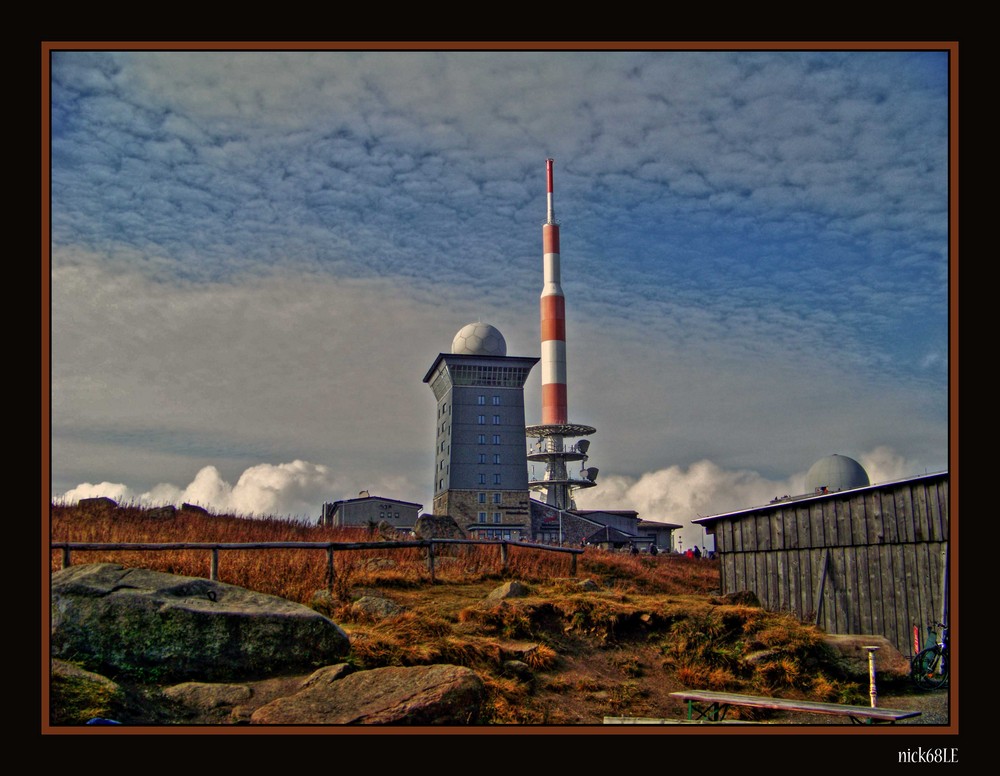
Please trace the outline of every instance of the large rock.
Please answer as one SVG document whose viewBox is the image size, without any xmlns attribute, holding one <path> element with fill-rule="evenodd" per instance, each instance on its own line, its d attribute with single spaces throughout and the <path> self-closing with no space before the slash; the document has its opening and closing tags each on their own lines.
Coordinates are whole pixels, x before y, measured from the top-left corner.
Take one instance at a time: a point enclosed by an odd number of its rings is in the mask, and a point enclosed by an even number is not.
<svg viewBox="0 0 1000 776">
<path fill-rule="evenodd" d="M 869 675 L 869 651 L 865 648 L 870 646 L 879 647 L 874 653 L 875 657 L 876 683 L 879 676 L 900 678 L 909 675 L 910 667 L 908 659 L 900 653 L 890 641 L 881 635 L 825 634 L 823 640 L 824 644 L 829 647 L 833 663 L 845 676 L 855 679 L 867 679 Z"/>
<path fill-rule="evenodd" d="M 52 660 L 51 665 L 50 688 L 50 710 L 51 722 L 56 725 L 84 724 L 91 718 L 114 718 L 120 716 L 126 701 L 124 692 L 119 685 L 105 677 L 61 660 Z"/>
<path fill-rule="evenodd" d="M 487 596 L 487 600 L 501 600 L 509 598 L 524 597 L 529 594 L 528 588 L 522 583 L 515 580 L 511 580 L 492 590 Z"/>
<path fill-rule="evenodd" d="M 354 602 L 352 606 L 353 610 L 359 613 L 373 618 L 380 619 L 396 616 L 404 612 L 404 608 L 398 604 L 390 600 L 383 597 L 366 595 Z"/>
<path fill-rule="evenodd" d="M 88 498 L 80 499 L 77 506 L 82 509 L 94 508 L 97 509 L 114 509 L 118 507 L 117 502 L 110 498 L 106 497 L 94 497 Z"/>
<path fill-rule="evenodd" d="M 142 569 L 127 569 L 115 564 L 92 564 L 69 567 L 52 574 L 51 648 L 53 657 L 77 661 L 100 673 L 156 681 L 221 681 L 269 676 L 286 671 L 305 671 L 336 662 L 350 651 L 348 636 L 333 622 L 312 609 L 288 600 L 205 579 L 186 577 Z"/>
<path fill-rule="evenodd" d="M 412 667 L 387 667 L 351 673 L 333 681 L 321 681 L 310 684 L 296 694 L 278 699 L 256 710 L 251 717 L 251 724 L 280 725 L 324 724 L 329 725 L 425 725 L 444 724 L 457 725 L 474 724 L 478 721 L 485 692 L 484 682 L 471 669 L 453 665 L 432 665 Z"/>
<path fill-rule="evenodd" d="M 450 515 L 439 515 L 423 514 L 415 521 L 414 532 L 415 536 L 422 540 L 428 540 L 434 538 L 457 539 L 464 539 L 468 538 L 465 533 L 455 520 Z"/>
</svg>

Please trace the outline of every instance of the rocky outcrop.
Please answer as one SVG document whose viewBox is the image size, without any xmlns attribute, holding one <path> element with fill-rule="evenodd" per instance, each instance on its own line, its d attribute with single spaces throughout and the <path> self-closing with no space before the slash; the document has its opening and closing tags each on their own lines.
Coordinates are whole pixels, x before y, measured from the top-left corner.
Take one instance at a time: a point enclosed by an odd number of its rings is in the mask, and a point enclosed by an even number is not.
<svg viewBox="0 0 1000 776">
<path fill-rule="evenodd" d="M 234 707 L 249 700 L 252 696 L 252 690 L 246 684 L 190 682 L 186 682 L 163 689 L 164 696 L 177 703 L 204 713 L 223 708 Z"/>
<path fill-rule="evenodd" d="M 414 527 L 414 534 L 418 539 L 427 540 L 434 538 L 457 539 L 464 539 L 468 538 L 463 530 L 451 516 L 445 515 L 437 515 L 423 514 L 417 520 Z"/>
<path fill-rule="evenodd" d="M 383 597 L 366 595 L 355 601 L 352 605 L 352 609 L 357 612 L 375 619 L 396 616 L 404 612 L 403 607 L 396 603 Z"/>
<path fill-rule="evenodd" d="M 62 702 L 51 703 L 51 717 L 53 724 L 84 724 L 88 719 L 119 716 L 125 703 L 124 693 L 119 685 L 106 677 L 61 660 L 52 660 L 50 666 L 50 697 Z"/>
<path fill-rule="evenodd" d="M 486 597 L 489 601 L 528 596 L 529 592 L 528 588 L 523 583 L 513 580 L 511 580 L 496 588 L 489 593 Z"/>
<path fill-rule="evenodd" d="M 139 569 L 127 569 L 115 564 L 93 564 L 68 567 L 51 575 L 51 646 L 53 657 L 74 660 L 95 671 L 115 676 L 162 681 L 228 681 L 305 670 L 337 662 L 350 651 L 348 637 L 334 622 L 308 607 L 280 598 L 213 581 Z"/>
<path fill-rule="evenodd" d="M 868 646 L 879 647 L 874 651 L 876 676 L 906 677 L 910 671 L 909 660 L 899 652 L 887 638 L 877 635 L 824 634 L 823 643 L 828 647 L 831 654 L 831 665 L 837 668 L 844 676 L 854 679 L 867 679 L 869 672 Z"/>
<path fill-rule="evenodd" d="M 110 498 L 106 497 L 93 497 L 79 500 L 78 505 L 80 508 L 101 509 L 114 509 L 118 507 L 117 502 Z"/>
<path fill-rule="evenodd" d="M 177 508 L 172 505 L 167 505 L 159 507 L 146 509 L 144 515 L 144 519 L 155 520 L 169 520 L 175 518 L 177 513 Z"/>
<path fill-rule="evenodd" d="M 388 667 L 356 672 L 328 681 L 308 682 L 300 692 L 276 700 L 257 709 L 251 716 L 251 725 L 421 725 L 474 724 L 478 721 L 486 690 L 483 682 L 471 669 L 453 665 L 431 665 L 412 667 Z"/>
</svg>

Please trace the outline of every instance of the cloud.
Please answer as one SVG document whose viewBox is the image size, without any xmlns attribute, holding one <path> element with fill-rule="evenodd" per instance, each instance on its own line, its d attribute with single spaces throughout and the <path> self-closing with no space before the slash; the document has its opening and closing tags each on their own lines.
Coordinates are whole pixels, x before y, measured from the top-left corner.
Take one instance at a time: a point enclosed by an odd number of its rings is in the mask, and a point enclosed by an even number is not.
<svg viewBox="0 0 1000 776">
<path fill-rule="evenodd" d="M 783 480 L 768 479 L 753 470 L 727 470 L 708 460 L 701 460 L 687 467 L 673 466 L 644 474 L 638 478 L 617 476 L 600 479 L 597 487 L 576 492 L 577 506 L 582 509 L 631 509 L 637 511 L 642 519 L 683 525 L 675 534 L 686 548 L 695 544 L 713 547 L 712 538 L 705 535 L 702 527 L 691 522 L 697 518 L 764 505 L 779 497 L 805 493 L 806 472 L 797 473 Z M 889 447 L 881 446 L 859 456 L 859 461 L 866 470 L 872 483 L 886 482 L 922 473 L 914 462 L 908 461 Z"/>
<path fill-rule="evenodd" d="M 107 496 L 119 502 L 150 506 L 192 504 L 200 506 L 214 513 L 253 517 L 278 517 L 317 518 L 323 501 L 331 500 L 330 493 L 340 494 L 344 486 L 328 467 L 298 460 L 287 463 L 255 465 L 245 470 L 234 485 L 224 480 L 215 466 L 203 467 L 186 487 L 162 482 L 145 492 L 135 493 L 123 484 L 107 483 L 94 484 L 84 483 L 56 498 L 57 503 L 72 504 L 83 498 Z"/>
<path fill-rule="evenodd" d="M 562 231 L 572 420 L 597 426 L 593 464 L 632 483 L 657 470 L 688 480 L 699 461 L 712 461 L 724 472 L 758 471 L 781 492 L 784 472 L 832 449 L 872 449 L 883 443 L 932 463 L 947 456 L 947 55 L 936 52 L 143 52 L 65 51 L 52 58 L 52 458 L 55 489 L 81 482 L 128 482 L 141 493 L 166 498 L 196 471 L 204 498 L 232 504 L 242 476 L 264 461 L 308 461 L 338 474 L 322 502 L 386 483 L 396 498 L 430 501 L 434 402 L 419 378 L 461 325 L 482 318 L 502 328 L 513 354 L 537 354 L 545 155 L 556 157 L 556 209 Z M 529 423 L 540 405 L 537 372 L 525 390 Z M 248 504 L 267 508 L 267 487 L 247 484 Z M 323 478 L 278 469 L 268 476 L 316 483 Z"/>
</svg>

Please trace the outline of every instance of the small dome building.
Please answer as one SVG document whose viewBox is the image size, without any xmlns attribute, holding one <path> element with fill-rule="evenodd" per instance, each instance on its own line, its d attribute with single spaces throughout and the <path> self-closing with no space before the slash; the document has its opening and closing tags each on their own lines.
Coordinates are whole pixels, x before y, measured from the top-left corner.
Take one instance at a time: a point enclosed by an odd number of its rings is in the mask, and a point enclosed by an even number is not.
<svg viewBox="0 0 1000 776">
<path fill-rule="evenodd" d="M 856 460 L 843 455 L 833 454 L 820 459 L 811 466 L 806 475 L 806 490 L 811 493 L 834 492 L 864 487 L 871 485 L 867 472 Z"/>
</svg>

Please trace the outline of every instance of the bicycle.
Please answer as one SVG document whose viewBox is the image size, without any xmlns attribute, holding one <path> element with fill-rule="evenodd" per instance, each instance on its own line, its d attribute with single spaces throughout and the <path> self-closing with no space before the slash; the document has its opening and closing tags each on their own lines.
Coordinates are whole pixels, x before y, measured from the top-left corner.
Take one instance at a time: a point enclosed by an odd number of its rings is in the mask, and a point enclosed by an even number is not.
<svg viewBox="0 0 1000 776">
<path fill-rule="evenodd" d="M 934 641 L 933 645 L 922 650 L 911 660 L 911 678 L 918 688 L 922 690 L 931 690 L 940 688 L 948 682 L 949 674 L 949 645 L 948 626 L 942 623 L 935 624 L 940 630 L 940 641 L 933 626 L 928 625 L 928 635 L 932 637 Z"/>
</svg>

